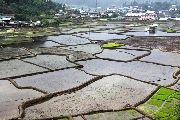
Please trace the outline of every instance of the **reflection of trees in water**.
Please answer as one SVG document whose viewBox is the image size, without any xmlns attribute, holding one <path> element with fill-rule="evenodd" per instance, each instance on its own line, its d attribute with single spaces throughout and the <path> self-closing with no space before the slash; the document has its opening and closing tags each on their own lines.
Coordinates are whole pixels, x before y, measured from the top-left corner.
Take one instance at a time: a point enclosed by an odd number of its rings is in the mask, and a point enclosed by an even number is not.
<svg viewBox="0 0 180 120">
<path fill-rule="evenodd" d="M 9 45 L 8 46 L 8 47 L 19 48 L 25 47 L 26 48 L 33 48 L 44 47 L 45 43 L 46 42 L 48 41 L 44 41 L 42 40 L 40 41 L 27 42 L 21 43 L 17 43 Z"/>
</svg>

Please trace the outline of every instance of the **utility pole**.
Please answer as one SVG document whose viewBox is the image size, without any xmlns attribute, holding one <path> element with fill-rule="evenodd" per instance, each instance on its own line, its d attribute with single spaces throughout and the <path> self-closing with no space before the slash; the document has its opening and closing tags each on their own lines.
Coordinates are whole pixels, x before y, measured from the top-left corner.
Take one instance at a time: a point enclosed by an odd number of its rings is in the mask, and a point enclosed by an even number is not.
<svg viewBox="0 0 180 120">
<path fill-rule="evenodd" d="M 98 1 L 96 0 L 96 11 L 98 6 Z"/>
</svg>

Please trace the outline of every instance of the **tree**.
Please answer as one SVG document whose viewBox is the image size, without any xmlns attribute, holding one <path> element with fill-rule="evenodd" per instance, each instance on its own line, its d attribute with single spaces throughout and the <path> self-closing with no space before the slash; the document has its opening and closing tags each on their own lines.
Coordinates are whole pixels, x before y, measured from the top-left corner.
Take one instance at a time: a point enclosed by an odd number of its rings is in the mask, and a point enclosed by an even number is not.
<svg viewBox="0 0 180 120">
<path fill-rule="evenodd" d="M 34 17 L 37 17 L 43 14 L 44 15 L 51 15 L 57 12 L 61 9 L 65 9 L 62 4 L 57 3 L 53 2 L 50 0 L 0 0 L 0 12 L 4 13 L 5 14 L 15 14 L 16 18 L 22 20 L 22 19 L 26 20 L 28 16 L 28 18 Z"/>
</svg>

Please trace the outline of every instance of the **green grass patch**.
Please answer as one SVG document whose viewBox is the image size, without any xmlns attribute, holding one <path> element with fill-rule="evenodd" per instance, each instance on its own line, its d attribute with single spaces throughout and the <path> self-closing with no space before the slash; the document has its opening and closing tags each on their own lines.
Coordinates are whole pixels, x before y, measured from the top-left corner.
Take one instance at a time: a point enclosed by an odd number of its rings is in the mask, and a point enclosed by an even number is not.
<svg viewBox="0 0 180 120">
<path fill-rule="evenodd" d="M 161 95 L 170 95 L 176 92 L 176 91 L 168 89 L 169 88 L 164 88 L 164 87 L 160 89 L 156 94 Z"/>
<path fill-rule="evenodd" d="M 147 101 L 147 102 L 139 106 L 138 107 L 138 108 L 151 115 L 158 119 L 167 120 L 179 120 L 180 118 L 180 92 L 166 88 L 162 88 L 154 94 L 151 99 Z"/>
<path fill-rule="evenodd" d="M 0 32 L 1 39 L 0 40 L 0 45 L 6 45 L 14 43 L 28 42 L 32 41 L 32 38 L 35 37 L 41 37 L 48 36 L 56 34 L 59 34 L 59 32 L 57 28 L 50 27 L 46 28 L 48 27 L 44 28 L 26 28 L 10 29 L 6 29 Z"/>
<path fill-rule="evenodd" d="M 84 116 L 88 119 L 86 120 L 105 120 L 103 119 L 108 120 L 129 120 L 135 118 L 141 117 L 143 115 L 135 110 L 127 110 L 125 111 L 111 112 L 98 113 L 90 115 Z"/>
<path fill-rule="evenodd" d="M 156 107 L 160 107 L 163 103 L 163 101 L 155 99 L 152 99 L 148 101 L 148 104 L 158 106 Z"/>
<path fill-rule="evenodd" d="M 164 30 L 166 31 L 164 32 L 172 33 L 176 33 L 178 31 L 172 28 L 168 28 Z"/>
<path fill-rule="evenodd" d="M 110 48 L 117 47 L 124 46 L 124 44 L 115 42 L 109 42 L 102 45 L 103 48 Z"/>
<path fill-rule="evenodd" d="M 0 41 L 0 45 L 5 45 L 15 43 L 28 42 L 32 41 L 32 38 L 28 38 L 24 36 L 15 36 L 13 37 L 11 36 L 4 39 L 1 39 Z"/>
<path fill-rule="evenodd" d="M 153 99 L 165 101 L 168 97 L 168 95 L 163 95 L 159 94 L 161 95 L 157 94 L 159 95 L 155 95 L 150 99 Z"/>
<path fill-rule="evenodd" d="M 137 111 L 133 110 L 128 110 L 128 113 L 133 116 L 138 116 L 139 114 Z"/>
</svg>

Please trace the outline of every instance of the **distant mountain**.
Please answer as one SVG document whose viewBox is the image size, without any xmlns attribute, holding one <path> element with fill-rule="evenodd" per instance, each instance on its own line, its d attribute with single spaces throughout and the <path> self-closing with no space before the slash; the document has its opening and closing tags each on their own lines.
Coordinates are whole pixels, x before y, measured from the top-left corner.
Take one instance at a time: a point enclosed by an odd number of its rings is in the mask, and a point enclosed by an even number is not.
<svg viewBox="0 0 180 120">
<path fill-rule="evenodd" d="M 120 6 L 122 6 L 123 3 L 131 3 L 133 1 L 142 2 L 140 3 L 148 1 L 149 2 L 158 2 L 156 1 L 161 2 L 166 2 L 164 1 L 175 3 L 176 1 L 180 2 L 179 0 L 97 0 L 98 2 L 98 6 L 105 7 L 109 7 L 113 5 Z M 95 7 L 96 5 L 96 0 L 53 0 L 53 1 L 61 3 L 64 3 L 72 5 L 79 5 L 84 6 Z"/>
</svg>

